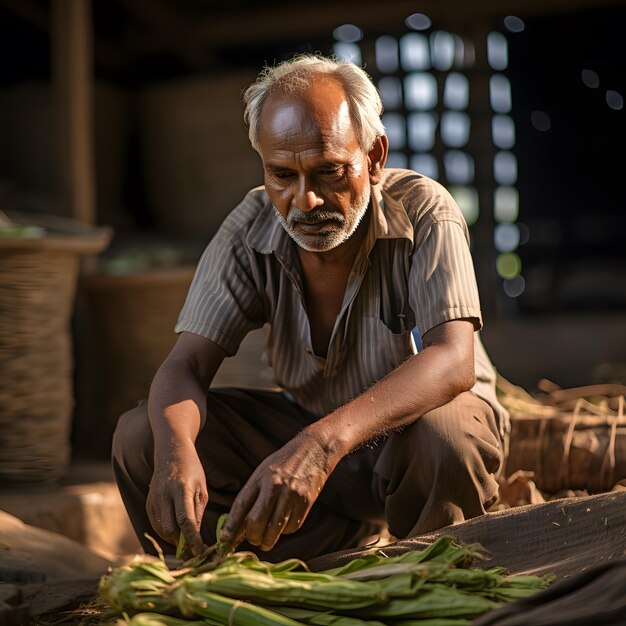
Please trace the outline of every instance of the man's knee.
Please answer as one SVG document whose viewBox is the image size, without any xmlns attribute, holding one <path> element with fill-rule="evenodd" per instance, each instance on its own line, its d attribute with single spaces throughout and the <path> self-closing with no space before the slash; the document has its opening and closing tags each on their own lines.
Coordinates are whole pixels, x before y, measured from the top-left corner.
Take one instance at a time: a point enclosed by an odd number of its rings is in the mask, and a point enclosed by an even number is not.
<svg viewBox="0 0 626 626">
<path fill-rule="evenodd" d="M 153 439 L 147 412 L 147 404 L 145 400 L 140 402 L 134 407 L 120 416 L 113 435 L 112 450 L 112 456 L 114 463 L 125 466 L 136 460 L 144 461 L 151 458 L 153 449 Z"/>
<path fill-rule="evenodd" d="M 431 485 L 445 477 L 445 483 L 451 485 L 450 477 L 456 477 L 455 484 L 466 483 L 468 477 L 473 481 L 485 482 L 487 476 L 497 473 L 502 462 L 502 449 L 493 412 L 485 402 L 468 393 L 441 407 L 426 414 L 404 430 L 393 434 L 386 443 L 375 470 L 381 477 L 390 479 L 391 487 L 401 481 L 405 474 L 422 477 L 420 482 Z"/>
<path fill-rule="evenodd" d="M 435 468 L 451 473 L 482 464 L 486 473 L 495 475 L 502 462 L 502 448 L 495 417 L 491 408 L 487 403 L 468 392 L 458 397 L 450 403 L 426 414 L 416 422 L 411 443 L 416 454 L 423 455 L 431 459 Z"/>
</svg>

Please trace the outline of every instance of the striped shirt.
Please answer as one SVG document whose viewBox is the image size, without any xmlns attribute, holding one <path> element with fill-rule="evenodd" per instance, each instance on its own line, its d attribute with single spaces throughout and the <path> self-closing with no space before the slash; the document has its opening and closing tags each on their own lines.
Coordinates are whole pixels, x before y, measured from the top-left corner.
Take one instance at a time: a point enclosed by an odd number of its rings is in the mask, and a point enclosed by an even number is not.
<svg viewBox="0 0 626 626">
<path fill-rule="evenodd" d="M 449 193 L 435 181 L 409 170 L 389 169 L 384 171 L 381 183 L 372 188 L 371 214 L 364 242 L 355 259 L 325 358 L 316 355 L 313 351 L 302 280 L 295 244 L 276 218 L 274 208 L 263 187 L 253 188 L 227 217 L 201 257 L 185 303 L 175 329 L 205 336 L 233 356 L 247 332 L 269 323 L 266 353 L 277 383 L 301 407 L 321 418 L 364 391 L 418 351 L 411 329 L 422 335 L 438 324 L 455 319 L 470 319 L 477 331 L 482 327 L 481 314 L 466 222 Z M 475 332 L 475 369 L 477 381 L 472 391 L 492 405 L 503 429 L 508 417 L 495 398 L 495 372 Z"/>
</svg>

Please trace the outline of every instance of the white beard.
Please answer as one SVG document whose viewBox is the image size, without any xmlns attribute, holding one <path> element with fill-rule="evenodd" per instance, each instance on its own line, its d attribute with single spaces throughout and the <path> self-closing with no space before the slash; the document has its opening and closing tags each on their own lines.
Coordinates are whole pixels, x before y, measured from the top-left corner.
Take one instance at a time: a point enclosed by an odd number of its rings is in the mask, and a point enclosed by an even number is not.
<svg viewBox="0 0 626 626">
<path fill-rule="evenodd" d="M 323 210 L 323 208 L 306 213 L 296 208 L 291 208 L 285 220 L 276 207 L 274 208 L 277 218 L 288 235 L 303 249 L 310 252 L 327 252 L 337 247 L 348 240 L 356 230 L 367 211 L 369 205 L 371 193 L 371 187 L 368 183 L 362 194 L 350 208 L 346 215 L 336 212 Z M 297 230 L 298 223 L 312 224 L 330 221 L 337 223 L 335 227 L 331 224 L 326 225 L 323 232 L 309 234 Z"/>
</svg>

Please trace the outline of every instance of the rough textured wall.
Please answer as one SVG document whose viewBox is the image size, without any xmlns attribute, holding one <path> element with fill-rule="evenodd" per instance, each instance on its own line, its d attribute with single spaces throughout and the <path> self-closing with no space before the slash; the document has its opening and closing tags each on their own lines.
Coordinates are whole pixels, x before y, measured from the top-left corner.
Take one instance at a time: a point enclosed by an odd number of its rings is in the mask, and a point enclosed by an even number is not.
<svg viewBox="0 0 626 626">
<path fill-rule="evenodd" d="M 242 89 L 254 80 L 254 75 L 229 75 L 220 77 L 186 79 L 144 89 L 138 104 L 145 193 L 159 231 L 170 234 L 197 237 L 213 234 L 225 216 L 240 200 L 248 189 L 262 183 L 262 172 L 258 156 L 249 145 L 246 127 L 243 122 Z"/>
</svg>

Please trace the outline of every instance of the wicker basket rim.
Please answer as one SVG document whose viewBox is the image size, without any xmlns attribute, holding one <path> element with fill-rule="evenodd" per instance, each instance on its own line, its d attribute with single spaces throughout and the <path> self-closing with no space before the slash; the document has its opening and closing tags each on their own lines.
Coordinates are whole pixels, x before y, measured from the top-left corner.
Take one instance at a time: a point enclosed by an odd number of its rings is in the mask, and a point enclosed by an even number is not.
<svg viewBox="0 0 626 626">
<path fill-rule="evenodd" d="M 82 223 L 73 219 L 55 215 L 41 214 L 23 211 L 7 210 L 6 215 L 17 224 L 41 226 L 45 228 L 47 232 L 42 236 L 29 237 L 25 236 L 0 236 L 0 252 L 6 250 L 38 250 L 65 251 L 75 253 L 96 254 L 103 251 L 109 244 L 114 232 L 110 227 L 95 226 Z"/>
<path fill-rule="evenodd" d="M 67 252 L 82 254 L 96 254 L 101 252 L 108 246 L 112 236 L 112 230 L 107 228 L 101 228 L 96 232 L 75 236 L 48 234 L 42 237 L 0 237 L 0 253 L 4 251 L 33 251 L 37 250 Z"/>
</svg>

